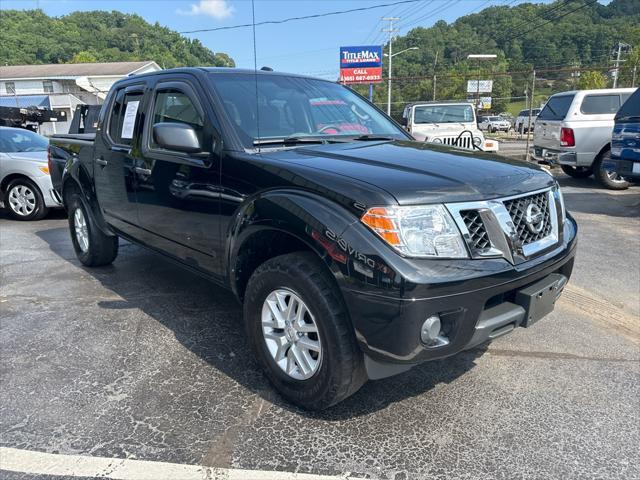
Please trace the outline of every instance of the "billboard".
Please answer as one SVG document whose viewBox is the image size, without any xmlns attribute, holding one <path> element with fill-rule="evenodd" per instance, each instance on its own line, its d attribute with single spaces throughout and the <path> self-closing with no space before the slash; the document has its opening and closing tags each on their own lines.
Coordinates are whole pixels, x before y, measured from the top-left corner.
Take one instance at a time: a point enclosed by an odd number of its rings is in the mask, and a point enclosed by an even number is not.
<svg viewBox="0 0 640 480">
<path fill-rule="evenodd" d="M 346 47 L 340 47 L 340 82 L 346 84 L 374 83 L 378 83 L 382 81 L 382 46 L 350 46 Z"/>
<path fill-rule="evenodd" d="M 478 93 L 476 92 L 485 93 L 492 93 L 493 80 L 469 80 L 467 83 L 467 93 Z M 479 90 L 478 87 L 478 81 L 479 83 Z"/>
</svg>

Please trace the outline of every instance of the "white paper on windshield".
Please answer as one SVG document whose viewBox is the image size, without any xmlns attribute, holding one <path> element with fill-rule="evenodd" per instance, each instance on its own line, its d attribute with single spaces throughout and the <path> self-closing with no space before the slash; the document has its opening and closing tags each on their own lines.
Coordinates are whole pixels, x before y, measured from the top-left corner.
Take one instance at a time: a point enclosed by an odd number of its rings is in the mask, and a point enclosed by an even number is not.
<svg viewBox="0 0 640 480">
<path fill-rule="evenodd" d="M 132 139 L 138 107 L 139 105 L 139 101 L 130 101 L 127 105 L 123 122 L 122 126 L 121 139 Z"/>
</svg>

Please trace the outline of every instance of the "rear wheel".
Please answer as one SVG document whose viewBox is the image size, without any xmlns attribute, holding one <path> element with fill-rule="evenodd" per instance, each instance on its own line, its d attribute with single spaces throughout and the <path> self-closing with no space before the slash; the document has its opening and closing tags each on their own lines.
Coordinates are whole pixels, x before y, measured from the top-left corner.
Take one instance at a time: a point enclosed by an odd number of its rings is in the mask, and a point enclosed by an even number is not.
<svg viewBox="0 0 640 480">
<path fill-rule="evenodd" d="M 69 215 L 68 216 L 69 225 L 72 241 L 77 257 L 84 266 L 93 267 L 107 265 L 113 262 L 117 256 L 118 252 L 118 237 L 107 235 L 98 228 L 92 214 L 85 206 L 77 193 L 72 193 L 67 203 Z"/>
<path fill-rule="evenodd" d="M 605 165 L 610 159 L 610 150 L 607 150 L 599 155 L 594 162 L 593 168 L 595 176 L 600 182 L 605 187 L 612 190 L 623 190 L 629 188 L 629 182 L 623 177 L 616 172 L 605 167 Z"/>
<path fill-rule="evenodd" d="M 576 167 L 569 165 L 561 165 L 561 168 L 564 173 L 574 178 L 582 179 L 583 178 L 587 178 L 593 174 L 591 167 Z"/>
<path fill-rule="evenodd" d="M 38 220 L 44 218 L 49 211 L 45 204 L 44 199 L 40 190 L 35 183 L 26 178 L 18 178 L 9 183 L 6 190 L 5 201 L 5 205 L 11 217 L 17 220 Z"/>
<path fill-rule="evenodd" d="M 244 316 L 250 342 L 254 352 L 269 379 L 275 387 L 286 399 L 306 409 L 319 410 L 332 406 L 356 392 L 367 379 L 363 364 L 363 358 L 356 341 L 341 295 L 321 261 L 311 252 L 299 252 L 275 257 L 265 262 L 252 275 L 247 286 L 244 302 Z"/>
</svg>

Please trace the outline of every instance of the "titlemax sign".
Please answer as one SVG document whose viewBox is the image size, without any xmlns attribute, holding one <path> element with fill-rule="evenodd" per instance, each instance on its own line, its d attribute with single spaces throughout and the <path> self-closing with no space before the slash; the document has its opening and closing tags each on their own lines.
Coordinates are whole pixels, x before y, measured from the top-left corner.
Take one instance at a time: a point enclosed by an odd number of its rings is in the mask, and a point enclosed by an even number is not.
<svg viewBox="0 0 640 480">
<path fill-rule="evenodd" d="M 340 48 L 340 79 L 341 83 L 351 84 L 362 83 L 377 83 L 382 81 L 382 46 L 351 46 Z"/>
</svg>

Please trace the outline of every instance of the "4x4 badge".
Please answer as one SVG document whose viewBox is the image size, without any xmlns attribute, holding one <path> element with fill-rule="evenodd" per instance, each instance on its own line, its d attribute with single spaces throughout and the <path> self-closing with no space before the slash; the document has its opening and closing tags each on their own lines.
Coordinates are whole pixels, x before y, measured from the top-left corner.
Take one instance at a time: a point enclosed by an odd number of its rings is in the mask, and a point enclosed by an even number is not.
<svg viewBox="0 0 640 480">
<path fill-rule="evenodd" d="M 526 208 L 525 217 L 525 222 L 528 228 L 532 233 L 536 234 L 542 231 L 544 227 L 544 216 L 540 208 L 534 203 L 530 203 Z"/>
</svg>

